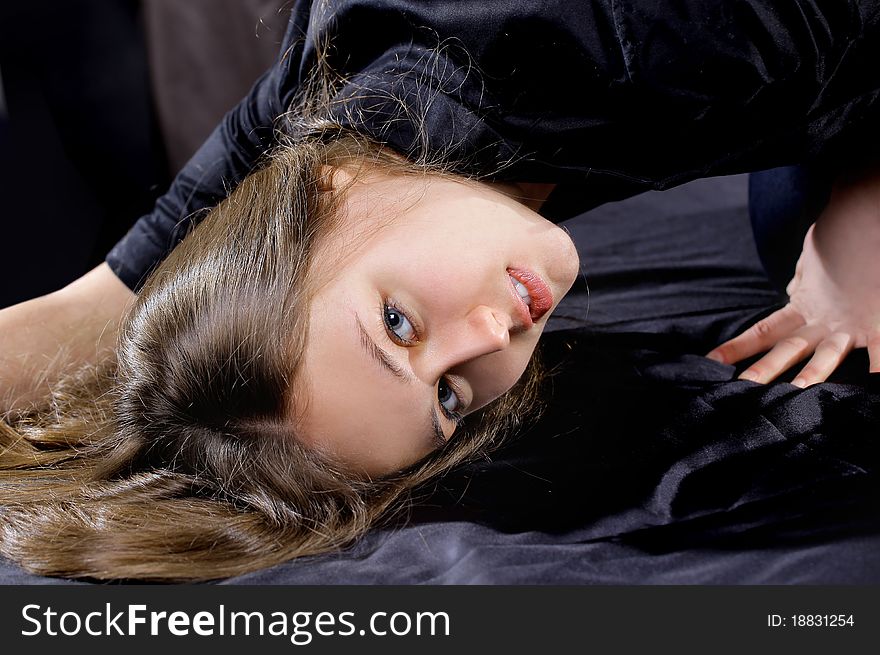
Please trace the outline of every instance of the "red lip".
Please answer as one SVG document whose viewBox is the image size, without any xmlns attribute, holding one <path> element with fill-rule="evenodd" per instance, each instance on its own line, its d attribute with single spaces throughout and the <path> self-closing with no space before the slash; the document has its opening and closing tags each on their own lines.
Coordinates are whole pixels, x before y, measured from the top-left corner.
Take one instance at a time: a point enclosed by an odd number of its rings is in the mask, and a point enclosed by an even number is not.
<svg viewBox="0 0 880 655">
<path fill-rule="evenodd" d="M 531 304 L 527 306 L 514 289 L 514 291 L 522 306 L 527 308 L 532 323 L 538 321 L 542 316 L 548 312 L 553 305 L 553 295 L 548 286 L 539 275 L 533 272 L 525 269 L 513 268 L 507 268 L 508 274 L 515 278 L 525 286 L 531 298 Z"/>
</svg>

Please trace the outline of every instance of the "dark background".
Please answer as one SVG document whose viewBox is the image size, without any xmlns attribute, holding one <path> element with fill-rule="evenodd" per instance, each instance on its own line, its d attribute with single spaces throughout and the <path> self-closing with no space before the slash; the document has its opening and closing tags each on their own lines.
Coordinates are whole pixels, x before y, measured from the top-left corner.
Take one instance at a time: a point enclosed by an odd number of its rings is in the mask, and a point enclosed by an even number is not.
<svg viewBox="0 0 880 655">
<path fill-rule="evenodd" d="M 3 255 L 0 259 L 0 307 L 60 288 L 102 261 L 111 246 L 140 214 L 147 212 L 169 177 L 152 102 L 140 6 L 133 0 L 97 2 L 79 1 L 53 3 L 7 2 L 0 5 L 0 66 L 6 107 L 0 120 L 0 203 L 3 219 Z"/>
<path fill-rule="evenodd" d="M 101 263 L 110 248 L 165 190 L 173 175 L 276 55 L 286 21 L 281 0 L 66 0 L 60 3 L 11 0 L 0 3 L 0 215 L 2 222 L 0 268 L 0 308 L 59 288 Z"/>
</svg>

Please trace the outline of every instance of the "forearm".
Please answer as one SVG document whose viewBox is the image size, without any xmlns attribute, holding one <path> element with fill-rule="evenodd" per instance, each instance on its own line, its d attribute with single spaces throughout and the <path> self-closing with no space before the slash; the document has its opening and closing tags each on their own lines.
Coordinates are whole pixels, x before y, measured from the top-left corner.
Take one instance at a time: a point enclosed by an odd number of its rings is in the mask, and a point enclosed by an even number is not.
<svg viewBox="0 0 880 655">
<path fill-rule="evenodd" d="M 828 263 L 832 276 L 836 283 L 858 292 L 880 292 L 880 280 L 868 280 L 858 268 L 841 265 L 859 253 L 864 256 L 880 252 L 880 165 L 861 166 L 843 171 L 834 181 L 828 204 L 819 216 L 813 229 L 819 256 Z"/>
<path fill-rule="evenodd" d="M 149 274 L 205 214 L 207 210 L 225 198 L 259 162 L 261 156 L 275 144 L 276 120 L 287 108 L 298 87 L 297 69 L 302 55 L 301 32 L 306 28 L 308 16 L 307 3 L 294 12 L 276 63 L 256 81 L 248 93 L 223 119 L 191 159 L 177 175 L 168 190 L 157 202 L 153 211 L 141 218 L 107 256 L 107 264 L 130 289 L 138 290 Z"/>
<path fill-rule="evenodd" d="M 64 371 L 99 360 L 114 345 L 122 318 L 135 296 L 113 273 L 105 263 L 63 289 L 13 306 L 0 311 L 0 412 L 23 407 L 44 395 Z"/>
</svg>

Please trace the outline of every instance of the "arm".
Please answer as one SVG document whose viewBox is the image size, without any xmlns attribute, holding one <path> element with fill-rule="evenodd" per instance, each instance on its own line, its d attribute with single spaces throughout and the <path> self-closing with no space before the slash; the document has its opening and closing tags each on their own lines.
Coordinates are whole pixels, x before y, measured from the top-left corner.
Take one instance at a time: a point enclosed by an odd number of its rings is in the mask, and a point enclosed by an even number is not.
<svg viewBox="0 0 880 655">
<path fill-rule="evenodd" d="M 281 111 L 278 87 L 282 69 L 275 67 L 258 81 L 244 100 L 228 114 L 192 159 L 177 176 L 168 192 L 159 200 L 151 213 L 141 218 L 108 255 L 105 263 L 61 290 L 0 310 L 0 412 L 22 407 L 44 395 L 63 371 L 98 360 L 115 345 L 118 328 L 125 311 L 149 273 L 170 251 L 201 216 L 193 213 L 216 203 L 249 172 L 271 140 L 273 121 Z"/>
<path fill-rule="evenodd" d="M 169 190 L 158 202 L 153 212 L 141 218 L 108 255 L 105 263 L 59 291 L 0 310 L 0 412 L 25 406 L 43 395 L 64 370 L 98 360 L 115 345 L 119 325 L 138 288 L 152 269 L 160 262 L 201 216 L 196 213 L 217 203 L 249 172 L 272 142 L 275 121 L 287 106 L 298 85 L 303 45 L 302 39 L 294 43 L 307 30 L 310 2 L 297 1 L 276 65 L 258 80 L 247 96 L 227 115 L 202 147 L 178 175 Z"/>
<path fill-rule="evenodd" d="M 107 255 L 106 261 L 112 271 L 130 288 L 138 290 L 150 272 L 181 240 L 204 215 L 203 211 L 216 205 L 255 168 L 260 158 L 274 143 L 276 121 L 287 109 L 300 84 L 307 40 L 301 37 L 307 34 L 311 2 L 299 0 L 292 9 L 291 18 L 276 61 L 268 71 L 258 79 L 247 95 L 224 118 L 192 158 L 178 174 L 167 192 L 157 202 L 153 211 L 139 219 L 129 232 Z"/>
<path fill-rule="evenodd" d="M 23 407 L 42 396 L 65 369 L 97 360 L 115 345 L 117 331 L 123 315 L 135 296 L 113 273 L 105 263 L 61 290 L 0 310 L 0 413 Z"/>
<path fill-rule="evenodd" d="M 148 275 L 204 215 L 202 211 L 215 205 L 251 171 L 261 156 L 272 144 L 274 120 L 282 113 L 281 94 L 282 68 L 277 65 L 259 79 L 248 94 L 222 121 L 183 169 L 178 173 L 169 189 L 157 202 L 153 211 L 140 219 L 106 257 L 108 266 L 129 288 L 138 290 Z"/>
<path fill-rule="evenodd" d="M 0 412 L 23 407 L 43 396 L 64 370 L 100 360 L 115 344 L 117 332 L 125 310 L 135 296 L 131 289 L 137 289 L 152 269 L 166 256 L 195 220 L 190 213 L 215 203 L 227 194 L 227 184 L 236 184 L 250 169 L 264 149 L 275 117 L 267 118 L 279 102 L 271 100 L 276 73 L 264 76 L 241 104 L 228 114 L 206 143 L 177 177 L 167 194 L 160 199 L 152 213 L 144 216 L 110 252 L 106 262 L 61 290 L 0 310 Z"/>
<path fill-rule="evenodd" d="M 790 300 L 786 306 L 757 323 L 742 334 L 711 351 L 707 356 L 721 362 L 734 363 L 764 351 L 770 351 L 742 373 L 740 378 L 766 383 L 809 356 L 810 360 L 792 383 L 803 387 L 826 380 L 853 348 L 868 348 L 871 372 L 880 372 L 880 259 L 876 256 L 880 249 L 880 167 L 840 177 L 835 185 L 829 204 L 807 234 L 794 276 L 787 289 Z"/>
</svg>

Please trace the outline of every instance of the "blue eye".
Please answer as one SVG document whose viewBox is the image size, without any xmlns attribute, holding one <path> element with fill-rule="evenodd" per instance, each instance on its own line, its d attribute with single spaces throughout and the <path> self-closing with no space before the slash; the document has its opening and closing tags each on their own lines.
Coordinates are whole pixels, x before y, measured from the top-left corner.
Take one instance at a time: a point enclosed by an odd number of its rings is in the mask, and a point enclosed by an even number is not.
<svg viewBox="0 0 880 655">
<path fill-rule="evenodd" d="M 412 324 L 403 312 L 392 306 L 385 304 L 383 308 L 383 318 L 386 328 L 401 342 L 405 344 L 410 344 L 416 342 L 416 332 Z"/>
<path fill-rule="evenodd" d="M 461 405 L 461 401 L 444 376 L 438 383 L 438 400 L 445 415 L 450 419 L 458 423 L 461 421 L 461 416 L 457 411 Z"/>
</svg>

